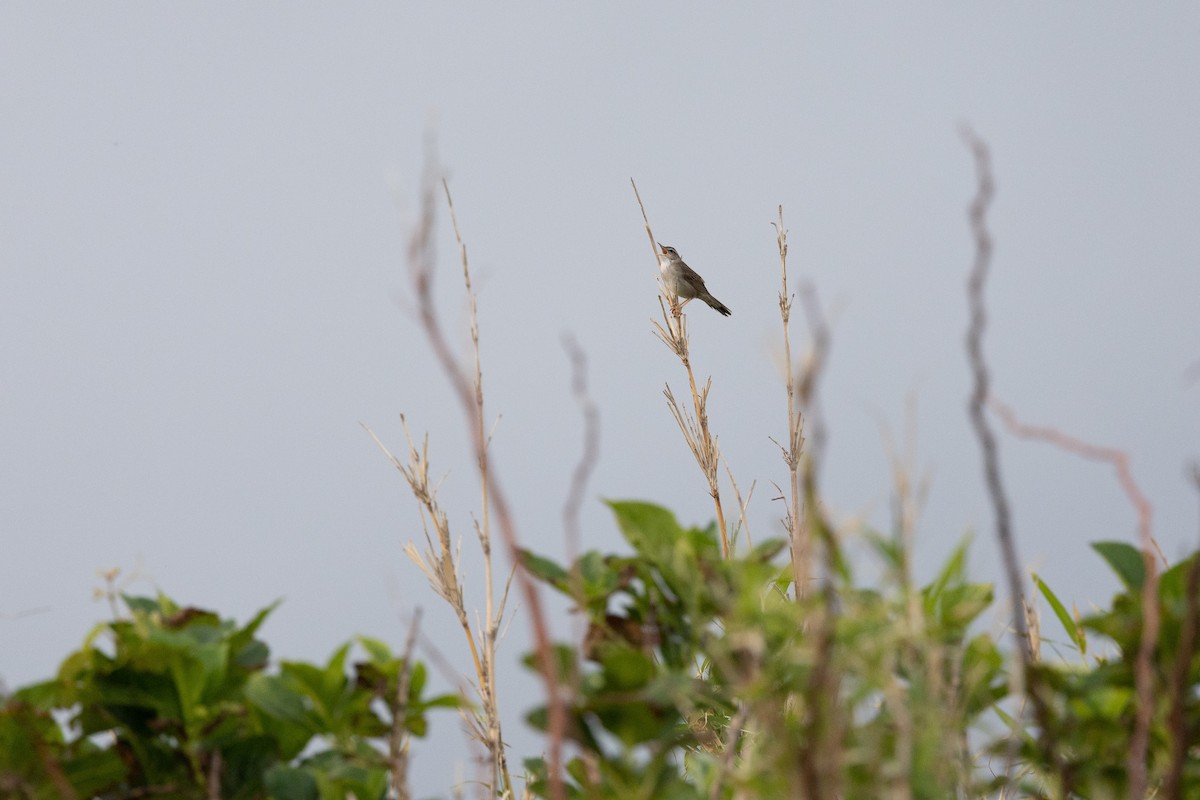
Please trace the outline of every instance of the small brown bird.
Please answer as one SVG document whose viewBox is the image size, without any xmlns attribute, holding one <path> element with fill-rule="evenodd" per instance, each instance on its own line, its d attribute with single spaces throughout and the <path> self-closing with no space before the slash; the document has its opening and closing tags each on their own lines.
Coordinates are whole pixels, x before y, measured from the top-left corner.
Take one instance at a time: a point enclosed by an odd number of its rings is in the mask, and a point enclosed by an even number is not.
<svg viewBox="0 0 1200 800">
<path fill-rule="evenodd" d="M 698 298 L 723 315 L 727 316 L 731 315 L 730 309 L 714 297 L 707 289 L 703 278 L 688 266 L 682 259 L 674 247 L 666 246 L 657 243 L 662 253 L 657 256 L 663 281 L 668 290 L 684 300 L 683 305 L 692 299 Z"/>
</svg>

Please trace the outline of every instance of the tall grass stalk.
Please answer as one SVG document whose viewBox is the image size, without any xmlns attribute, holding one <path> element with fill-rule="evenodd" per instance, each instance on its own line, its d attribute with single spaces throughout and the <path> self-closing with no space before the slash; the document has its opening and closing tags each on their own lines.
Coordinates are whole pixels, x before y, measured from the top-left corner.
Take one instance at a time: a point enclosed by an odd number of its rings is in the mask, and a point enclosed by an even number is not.
<svg viewBox="0 0 1200 800">
<path fill-rule="evenodd" d="M 468 256 L 447 182 L 441 182 L 459 250 L 464 288 L 469 302 L 469 328 L 472 350 L 470 366 L 463 365 L 449 346 L 435 306 L 432 289 L 436 261 L 433 244 L 436 214 L 435 192 L 431 180 L 426 180 L 422 195 L 422 214 L 410 240 L 408 258 L 412 285 L 422 328 L 467 418 L 480 485 L 481 515 L 474 528 L 484 561 L 484 617 L 481 631 L 473 629 L 466 611 L 460 574 L 460 551 L 451 547 L 447 518 L 436 501 L 436 486 L 430 482 L 427 441 L 418 452 L 409 434 L 409 462 L 404 464 L 383 449 L 407 480 L 437 538 L 434 546 L 426 531 L 428 547 L 423 554 L 410 544 L 406 551 L 427 576 L 435 592 L 450 604 L 466 635 L 474 663 L 479 704 L 477 716 L 467 718 L 472 734 L 486 747 L 491 767 L 491 788 L 495 796 L 512 798 L 516 795 L 506 757 L 496 685 L 496 648 L 510 584 L 515 579 L 532 629 L 536 663 L 546 688 L 548 717 L 547 765 L 551 800 L 564 798 L 561 770 L 562 748 L 567 722 L 565 700 L 560 690 L 545 611 L 536 585 L 521 565 L 523 556 L 509 503 L 490 464 L 490 438 L 486 424 L 477 301 L 472 285 Z M 492 541 L 493 522 L 514 568 L 498 600 L 495 588 Z"/>
<path fill-rule="evenodd" d="M 785 379 L 786 383 L 788 436 L 786 445 L 779 445 L 789 473 L 789 485 L 788 510 L 783 521 L 788 534 L 795 600 L 800 601 L 807 591 L 812 571 L 811 538 L 805 515 L 801 513 L 803 492 L 800 475 L 804 436 L 804 419 L 798 395 L 798 383 L 792 356 L 789 322 L 795 297 L 789 293 L 787 259 L 788 252 L 787 231 L 784 225 L 782 206 L 778 206 L 779 222 L 774 224 L 781 267 L 781 288 L 778 299 L 783 329 Z"/>
<path fill-rule="evenodd" d="M 653 321 L 655 335 L 679 358 L 687 374 L 692 400 L 692 413 L 680 406 L 668 385 L 664 391 L 668 406 L 708 484 L 709 493 L 713 501 L 724 557 L 729 558 L 731 550 L 719 484 L 719 470 L 721 456 L 716 436 L 711 433 L 707 412 L 707 402 L 712 383 L 710 378 L 698 389 L 691 361 L 686 317 L 679 299 L 659 280 L 660 304 L 663 322 Z M 630 178 L 642 214 L 656 264 L 658 260 L 657 244 L 635 182 Z"/>
</svg>

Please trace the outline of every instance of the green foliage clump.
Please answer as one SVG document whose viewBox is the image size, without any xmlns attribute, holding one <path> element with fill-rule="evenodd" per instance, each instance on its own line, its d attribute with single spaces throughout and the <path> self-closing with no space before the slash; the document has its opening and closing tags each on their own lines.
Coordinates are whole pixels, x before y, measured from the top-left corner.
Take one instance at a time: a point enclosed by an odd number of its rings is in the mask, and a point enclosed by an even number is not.
<svg viewBox="0 0 1200 800">
<path fill-rule="evenodd" d="M 704 798 L 1101 798 L 1129 796 L 1128 759 L 1138 702 L 1135 675 L 1144 617 L 1145 574 L 1138 549 L 1114 542 L 1093 545 L 1124 584 L 1107 608 L 1073 615 L 1039 576 L 1033 582 L 1068 635 L 1058 643 L 1034 626 L 1036 662 L 1029 677 L 1046 700 L 1046 718 L 1034 722 L 1014 678 L 1021 661 L 978 623 L 993 603 L 992 586 L 967 580 L 965 544 L 953 550 L 934 579 L 922 587 L 911 582 L 903 537 L 866 536 L 885 569 L 875 586 L 857 582 L 846 563 L 831 556 L 820 581 L 796 598 L 782 540 L 764 541 L 735 557 L 723 558 L 717 527 L 685 528 L 664 508 L 637 502 L 610 503 L 631 554 L 585 553 L 567 568 L 532 553 L 523 554 L 530 573 L 571 599 L 588 624 L 583 642 L 555 649 L 559 688 L 569 700 L 565 797 L 688 800 Z M 268 671 L 268 649 L 256 635 L 272 606 L 244 625 L 160 598 L 125 597 L 128 617 L 99 625 L 63 663 L 57 678 L 18 690 L 0 704 L 0 798 L 259 798 L 380 800 L 400 786 L 409 737 L 424 737 L 431 708 L 463 706 L 458 696 L 426 697 L 424 665 L 397 657 L 381 642 L 359 637 L 362 659 L 350 664 L 351 643 L 338 648 L 325 665 L 285 662 Z M 1200 797 L 1200 658 L 1197 654 L 1198 558 L 1195 554 L 1162 573 L 1157 585 L 1158 635 L 1150 658 L 1153 689 L 1146 774 L 1153 797 Z M 526 796 L 551 796 L 551 781 L 543 758 L 527 759 Z M 549 715 L 544 707 L 531 710 L 528 721 L 544 731 Z M 481 796 L 500 796 L 481 784 Z"/>
<path fill-rule="evenodd" d="M 568 568 L 531 553 L 525 559 L 537 576 L 574 600 L 590 626 L 582 648 L 559 647 L 560 683 L 572 688 L 568 737 L 579 753 L 568 765 L 567 797 L 580 798 L 914 797 L 1127 797 L 1126 767 L 1136 698 L 1133 671 L 1142 626 L 1140 552 L 1127 544 L 1099 543 L 1096 548 L 1127 585 L 1108 609 L 1074 620 L 1040 578 L 1036 583 L 1067 630 L 1080 663 L 1041 659 L 1034 668 L 1051 702 L 1048 737 L 1027 716 L 1012 683 L 1020 659 L 975 624 L 994 601 L 991 586 L 966 580 L 966 545 L 955 548 L 934 580 L 922 587 L 911 585 L 902 538 L 867 536 L 887 569 L 878 587 L 857 585 L 844 562 L 832 562 L 822 585 L 794 599 L 789 571 L 773 558 L 786 544 L 765 541 L 739 557 L 723 560 L 716 528 L 684 529 L 668 511 L 645 503 L 611 503 L 633 556 L 586 553 Z M 1200 772 L 1193 742 L 1200 741 L 1200 660 L 1196 653 L 1194 581 L 1195 555 L 1165 572 L 1158 591 L 1161 631 L 1153 662 L 1155 697 L 1148 773 L 1154 792 L 1170 786 L 1170 797 L 1200 796 Z M 551 794 L 545 761 L 530 759 L 533 793 Z M 1087 631 L 1102 636 L 1111 653 L 1087 655 Z M 545 708 L 531 714 L 533 724 L 546 728 Z"/>
<path fill-rule="evenodd" d="M 80 650 L 66 657 L 56 678 L 15 691 L 0 708 L 0 798 L 222 797 L 227 800 L 383 798 L 391 766 L 379 742 L 402 733 L 424 735 L 428 708 L 458 705 L 456 696 L 424 698 L 425 670 L 418 662 L 407 671 L 407 696 L 398 701 L 398 690 L 406 665 L 381 642 L 361 637 L 357 640 L 366 657 L 348 669 L 349 643 L 339 648 L 325 665 L 283 661 L 275 674 L 267 674 L 268 647 L 255 635 L 274 606 L 263 609 L 244 627 L 200 608 L 180 607 L 166 597 L 123 597 L 130 616 L 96 626 Z M 392 730 L 398 719 L 403 731 Z"/>
<path fill-rule="evenodd" d="M 936 580 L 922 589 L 909 587 L 892 541 L 875 541 L 893 568 L 888 591 L 856 586 L 844 566 L 798 602 L 787 594 L 791 574 L 774 559 L 787 545 L 779 540 L 763 542 L 741 557 L 722 559 L 716 529 L 683 529 L 669 511 L 642 503 L 612 503 L 619 527 L 635 553 L 631 557 L 586 553 L 568 570 L 539 557 L 529 559 L 538 575 L 577 601 L 588 618 L 588 637 L 583 650 L 561 649 L 562 682 L 577 686 L 569 736 L 582 752 L 569 766 L 572 797 L 726 797 L 749 791 L 753 797 L 820 796 L 873 796 L 903 782 L 915 797 L 944 798 L 968 781 L 972 768 L 965 735 L 969 725 L 1007 693 L 1005 662 L 991 638 L 968 630 L 992 600 L 991 587 L 966 581 L 964 548 L 956 550 Z M 539 793 L 548 790 L 544 775 L 534 786 Z M 528 764 L 535 774 L 545 766 L 535 760 Z M 545 711 L 533 715 L 543 725 Z"/>
</svg>

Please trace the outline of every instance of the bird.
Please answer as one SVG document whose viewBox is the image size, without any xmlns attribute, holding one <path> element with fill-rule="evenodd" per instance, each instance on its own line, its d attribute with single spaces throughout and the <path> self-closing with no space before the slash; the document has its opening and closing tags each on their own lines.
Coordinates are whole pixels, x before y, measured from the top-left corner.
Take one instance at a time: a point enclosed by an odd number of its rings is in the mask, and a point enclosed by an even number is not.
<svg viewBox="0 0 1200 800">
<path fill-rule="evenodd" d="M 712 295 L 707 289 L 703 278 L 684 262 L 675 248 L 656 243 L 662 252 L 657 256 L 663 281 L 668 290 L 684 301 L 683 306 L 692 299 L 698 298 L 724 316 L 731 316 L 731 310 Z"/>
</svg>

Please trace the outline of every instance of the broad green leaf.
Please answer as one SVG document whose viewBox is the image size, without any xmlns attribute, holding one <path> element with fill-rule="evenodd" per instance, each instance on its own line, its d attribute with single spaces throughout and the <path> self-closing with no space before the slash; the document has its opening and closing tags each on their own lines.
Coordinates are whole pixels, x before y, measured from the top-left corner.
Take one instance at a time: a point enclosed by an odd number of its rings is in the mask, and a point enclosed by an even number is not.
<svg viewBox="0 0 1200 800">
<path fill-rule="evenodd" d="M 321 727 L 314 719 L 303 696 L 290 688 L 279 677 L 257 674 L 251 676 L 245 686 L 245 695 L 251 703 L 270 716 L 303 727 L 310 735 L 321 732 Z"/>
<path fill-rule="evenodd" d="M 53 679 L 23 687 L 13 694 L 13 698 L 30 705 L 40 710 L 47 711 L 59 707 L 61 703 L 62 687 L 62 681 Z"/>
<path fill-rule="evenodd" d="M 63 765 L 63 770 L 73 787 L 81 796 L 92 797 L 118 786 L 127 776 L 128 770 L 115 749 L 105 749 L 84 754 L 68 760 Z"/>
<path fill-rule="evenodd" d="M 675 543 L 684 536 L 684 531 L 672 513 L 664 508 L 650 503 L 631 501 L 607 501 L 615 515 L 619 528 L 628 542 L 638 553 L 648 557 L 656 563 L 664 563 L 668 562 Z"/>
<path fill-rule="evenodd" d="M 1145 566 L 1141 552 L 1135 547 L 1125 542 L 1117 541 L 1101 541 L 1091 543 L 1092 548 L 1103 557 L 1127 588 L 1135 591 L 1140 589 L 1145 579 Z"/>
<path fill-rule="evenodd" d="M 1163 599 L 1176 601 L 1186 599 L 1190 569 L 1196 564 L 1200 554 L 1194 554 L 1172 566 L 1161 575 L 1160 582 L 1160 595 Z"/>
<path fill-rule="evenodd" d="M 275 766 L 267 771 L 265 778 L 266 787 L 272 800 L 317 800 L 318 796 L 317 782 L 314 776 L 304 769 L 281 766 Z"/>
<path fill-rule="evenodd" d="M 640 651 L 629 648 L 614 649 L 604 654 L 601 662 L 606 686 L 610 689 L 628 690 L 642 688 L 653 678 L 655 671 L 654 663 L 648 655 Z"/>
<path fill-rule="evenodd" d="M 409 679 L 409 693 L 411 698 L 418 698 L 423 690 L 425 686 L 427 678 L 427 671 L 423 662 L 417 661 L 413 661 Z"/>
<path fill-rule="evenodd" d="M 521 562 L 529 572 L 546 582 L 561 588 L 568 582 L 569 573 L 554 561 L 539 555 L 528 549 L 521 549 Z"/>
<path fill-rule="evenodd" d="M 393 656 L 389 647 L 383 642 L 377 639 L 360 635 L 356 638 L 359 643 L 367 653 L 372 661 L 377 664 L 383 664 L 392 660 Z"/>
<path fill-rule="evenodd" d="M 122 594 L 121 596 L 124 603 L 131 612 L 142 612 L 147 614 L 160 611 L 160 602 L 156 599 Z"/>
</svg>

